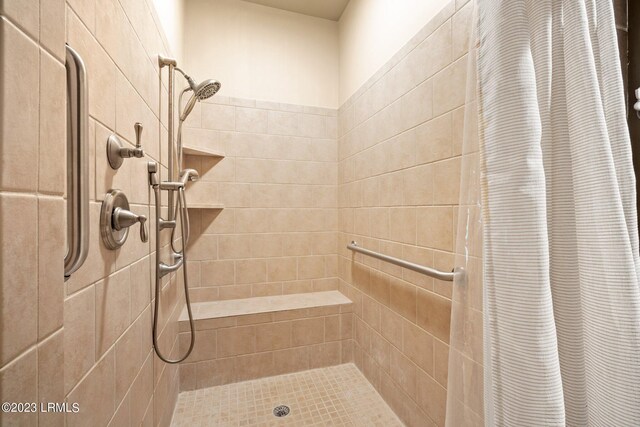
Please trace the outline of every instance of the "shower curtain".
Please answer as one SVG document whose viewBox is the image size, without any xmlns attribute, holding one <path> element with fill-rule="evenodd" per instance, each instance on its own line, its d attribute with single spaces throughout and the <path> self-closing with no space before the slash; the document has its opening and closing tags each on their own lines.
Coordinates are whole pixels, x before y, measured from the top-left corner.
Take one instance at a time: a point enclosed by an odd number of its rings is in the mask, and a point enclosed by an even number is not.
<svg viewBox="0 0 640 427">
<path fill-rule="evenodd" d="M 477 28 L 473 33 L 474 48 L 470 54 L 470 86 L 477 91 L 477 103 L 467 101 L 467 120 L 478 119 L 478 149 L 466 152 L 468 194 L 461 196 L 461 221 L 475 217 L 464 212 L 480 208 L 479 225 L 483 271 L 478 268 L 454 285 L 447 425 L 527 426 L 546 425 L 591 426 L 640 426 L 640 305 L 638 237 L 635 186 L 612 4 L 609 0 L 477 0 Z M 466 248 L 473 246 L 468 236 L 457 248 L 466 267 L 472 258 Z M 479 324 L 483 324 L 482 360 L 477 356 Z M 482 308 L 472 296 L 483 287 Z M 474 396 L 482 386 L 485 398 Z M 483 321 L 478 320 L 476 312 L 483 311 Z"/>
</svg>

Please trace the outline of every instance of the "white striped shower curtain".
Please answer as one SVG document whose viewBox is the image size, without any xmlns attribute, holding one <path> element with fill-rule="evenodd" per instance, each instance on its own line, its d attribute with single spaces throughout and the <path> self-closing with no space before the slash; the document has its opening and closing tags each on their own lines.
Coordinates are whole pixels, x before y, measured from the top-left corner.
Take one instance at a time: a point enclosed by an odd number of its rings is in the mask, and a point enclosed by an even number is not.
<svg viewBox="0 0 640 427">
<path fill-rule="evenodd" d="M 484 417 L 486 426 L 640 426 L 640 305 L 638 237 L 635 186 L 612 4 L 609 0 L 477 0 L 477 65 L 481 166 L 482 218 L 484 229 Z"/>
</svg>

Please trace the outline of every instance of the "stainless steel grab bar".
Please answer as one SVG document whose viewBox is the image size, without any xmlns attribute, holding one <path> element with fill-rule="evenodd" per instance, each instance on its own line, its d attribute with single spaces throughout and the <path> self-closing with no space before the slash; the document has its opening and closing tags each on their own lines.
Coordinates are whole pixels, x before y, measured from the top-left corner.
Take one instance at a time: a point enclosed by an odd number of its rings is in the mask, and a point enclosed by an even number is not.
<svg viewBox="0 0 640 427">
<path fill-rule="evenodd" d="M 399 266 L 405 268 L 412 270 L 443 281 L 453 281 L 457 272 L 444 272 L 428 267 L 417 264 L 404 260 L 379 253 L 361 247 L 353 240 L 347 247 L 347 249 L 373 257 Z"/>
<path fill-rule="evenodd" d="M 83 60 L 75 50 L 66 44 L 67 102 L 67 239 L 68 248 L 64 261 L 64 276 L 66 280 L 81 267 L 88 255 L 89 241 L 89 189 L 88 106 L 87 72 Z"/>
</svg>

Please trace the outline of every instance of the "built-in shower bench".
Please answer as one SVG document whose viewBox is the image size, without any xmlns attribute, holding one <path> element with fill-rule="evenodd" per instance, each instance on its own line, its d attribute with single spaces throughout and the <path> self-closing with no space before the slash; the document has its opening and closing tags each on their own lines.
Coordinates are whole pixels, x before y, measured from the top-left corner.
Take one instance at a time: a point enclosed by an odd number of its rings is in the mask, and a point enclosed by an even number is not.
<svg viewBox="0 0 640 427">
<path fill-rule="evenodd" d="M 339 291 L 319 292 L 193 303 L 192 307 L 196 333 L 196 342 L 193 352 L 180 367 L 181 390 L 190 390 L 257 378 L 352 362 L 353 302 Z M 188 314 L 185 307 L 179 318 L 180 352 L 186 351 L 190 342 Z"/>
<path fill-rule="evenodd" d="M 352 301 L 338 291 L 324 291 L 307 293 L 272 296 L 256 297 L 241 299 L 224 300 L 193 303 L 192 308 L 193 316 L 196 321 L 244 316 L 302 310 L 313 311 L 331 311 L 332 306 L 338 313 L 341 306 L 351 306 Z M 188 325 L 188 314 L 185 306 L 179 320 L 183 324 Z"/>
</svg>

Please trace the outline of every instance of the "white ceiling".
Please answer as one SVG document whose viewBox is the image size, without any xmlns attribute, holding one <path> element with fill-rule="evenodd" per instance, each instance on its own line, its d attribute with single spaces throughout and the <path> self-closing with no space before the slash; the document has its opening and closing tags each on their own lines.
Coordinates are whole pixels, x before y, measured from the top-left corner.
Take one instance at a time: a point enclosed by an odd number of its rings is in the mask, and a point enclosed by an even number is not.
<svg viewBox="0 0 640 427">
<path fill-rule="evenodd" d="M 254 3 L 307 15 L 331 20 L 338 21 L 349 1 L 350 0 L 244 0 Z"/>
</svg>

